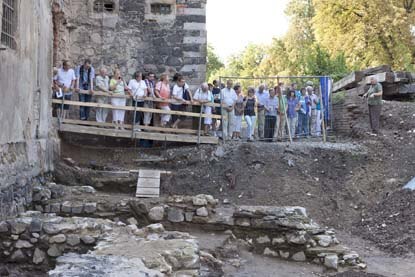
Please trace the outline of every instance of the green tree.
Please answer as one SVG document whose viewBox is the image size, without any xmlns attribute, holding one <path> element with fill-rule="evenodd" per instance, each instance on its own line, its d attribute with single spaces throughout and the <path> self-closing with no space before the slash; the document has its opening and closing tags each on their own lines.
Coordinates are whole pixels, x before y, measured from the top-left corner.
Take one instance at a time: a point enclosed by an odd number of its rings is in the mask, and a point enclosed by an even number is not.
<svg viewBox="0 0 415 277">
<path fill-rule="evenodd" d="M 344 53 L 349 66 L 355 68 L 361 68 L 383 64 L 390 64 L 396 69 L 405 69 L 412 63 L 415 52 L 414 38 L 411 29 L 414 25 L 414 16 L 412 10 L 405 7 L 403 0 L 373 0 L 369 1 L 365 0 L 315 0 L 314 3 L 316 11 L 316 15 L 313 19 L 313 25 L 316 32 L 317 41 L 333 55 L 337 55 L 337 53 Z"/>
<path fill-rule="evenodd" d="M 211 79 L 213 74 L 219 70 L 224 67 L 224 64 L 216 53 L 214 48 L 212 45 L 208 44 L 207 49 L 207 74 L 206 78 L 209 82 Z"/>
</svg>

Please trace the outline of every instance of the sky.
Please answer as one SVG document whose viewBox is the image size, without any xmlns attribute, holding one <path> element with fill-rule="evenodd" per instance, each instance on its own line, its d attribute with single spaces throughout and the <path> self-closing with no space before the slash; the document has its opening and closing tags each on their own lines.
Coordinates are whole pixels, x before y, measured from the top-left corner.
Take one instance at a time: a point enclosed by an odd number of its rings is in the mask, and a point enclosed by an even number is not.
<svg viewBox="0 0 415 277">
<path fill-rule="evenodd" d="M 284 13 L 285 8 L 289 0 L 207 0 L 207 21 L 208 41 L 215 49 L 215 51 L 224 62 L 229 56 L 242 50 L 251 42 L 256 43 L 270 43 L 273 37 L 281 37 L 287 32 L 289 20 Z"/>
</svg>

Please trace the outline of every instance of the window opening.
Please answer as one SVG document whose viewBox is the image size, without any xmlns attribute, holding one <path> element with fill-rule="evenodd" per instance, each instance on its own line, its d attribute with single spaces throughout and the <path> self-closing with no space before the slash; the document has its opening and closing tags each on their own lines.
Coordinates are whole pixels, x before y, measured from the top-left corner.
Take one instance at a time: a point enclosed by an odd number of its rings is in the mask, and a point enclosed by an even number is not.
<svg viewBox="0 0 415 277">
<path fill-rule="evenodd" d="M 16 49 L 17 46 L 16 43 L 15 37 L 17 20 L 16 19 L 16 11 L 15 0 L 4 0 L 2 6 L 3 11 L 2 18 L 1 41 L 2 44 L 7 47 L 12 49 Z"/>
<path fill-rule="evenodd" d="M 172 10 L 172 8 L 170 4 L 164 4 L 156 3 L 151 5 L 151 12 L 154 14 L 159 14 L 166 15 L 171 14 Z"/>
<path fill-rule="evenodd" d="M 115 8 L 115 5 L 113 1 L 112 1 L 99 0 L 94 2 L 94 11 L 98 13 L 103 12 L 114 12 Z"/>
</svg>

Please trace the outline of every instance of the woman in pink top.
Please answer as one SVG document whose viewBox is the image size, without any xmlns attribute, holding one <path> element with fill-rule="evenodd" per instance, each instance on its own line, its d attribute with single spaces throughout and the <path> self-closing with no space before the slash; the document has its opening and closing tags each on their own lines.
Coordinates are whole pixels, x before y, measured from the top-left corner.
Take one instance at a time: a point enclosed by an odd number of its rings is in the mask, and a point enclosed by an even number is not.
<svg viewBox="0 0 415 277">
<path fill-rule="evenodd" d="M 170 92 L 169 79 L 167 74 L 162 74 L 160 77 L 160 81 L 156 84 L 155 89 L 155 93 L 156 97 L 167 100 L 170 99 Z M 162 114 L 161 117 L 161 125 L 162 127 L 166 127 L 167 123 L 170 121 L 171 115 L 169 114 Z M 170 111 L 169 103 L 159 103 L 159 108 L 165 111 Z"/>
</svg>

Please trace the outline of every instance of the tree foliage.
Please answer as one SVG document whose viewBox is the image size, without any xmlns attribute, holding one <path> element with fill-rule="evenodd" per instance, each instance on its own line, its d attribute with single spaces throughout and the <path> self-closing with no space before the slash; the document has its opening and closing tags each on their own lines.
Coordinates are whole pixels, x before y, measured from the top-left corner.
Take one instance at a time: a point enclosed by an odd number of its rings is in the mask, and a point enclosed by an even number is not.
<svg viewBox="0 0 415 277">
<path fill-rule="evenodd" d="M 211 80 L 210 79 L 213 73 L 218 71 L 219 70 L 224 67 L 224 64 L 219 57 L 215 52 L 214 48 L 212 45 L 208 44 L 207 49 L 207 80 Z"/>
<path fill-rule="evenodd" d="M 287 34 L 281 38 L 274 38 L 269 46 L 251 44 L 243 51 L 231 57 L 225 66 L 215 72 L 215 76 L 223 75 L 258 77 L 256 76 L 309 75 L 330 75 L 336 80 L 341 78 L 353 69 L 358 69 L 385 64 L 389 64 L 396 70 L 414 70 L 415 40 L 414 33 L 415 27 L 415 1 L 397 0 L 290 0 L 285 13 L 290 17 L 290 24 Z"/>
<path fill-rule="evenodd" d="M 384 64 L 389 64 L 397 69 L 406 69 L 413 61 L 413 56 L 415 53 L 414 37 L 411 30 L 415 22 L 413 12 L 408 12 L 404 5 L 405 0 L 373 0 L 369 1 L 365 0 L 315 0 L 314 3 L 316 10 L 316 14 L 313 20 L 317 41 L 333 55 L 342 51 L 345 55 L 347 63 L 350 67 L 356 68 L 360 68 Z"/>
</svg>

